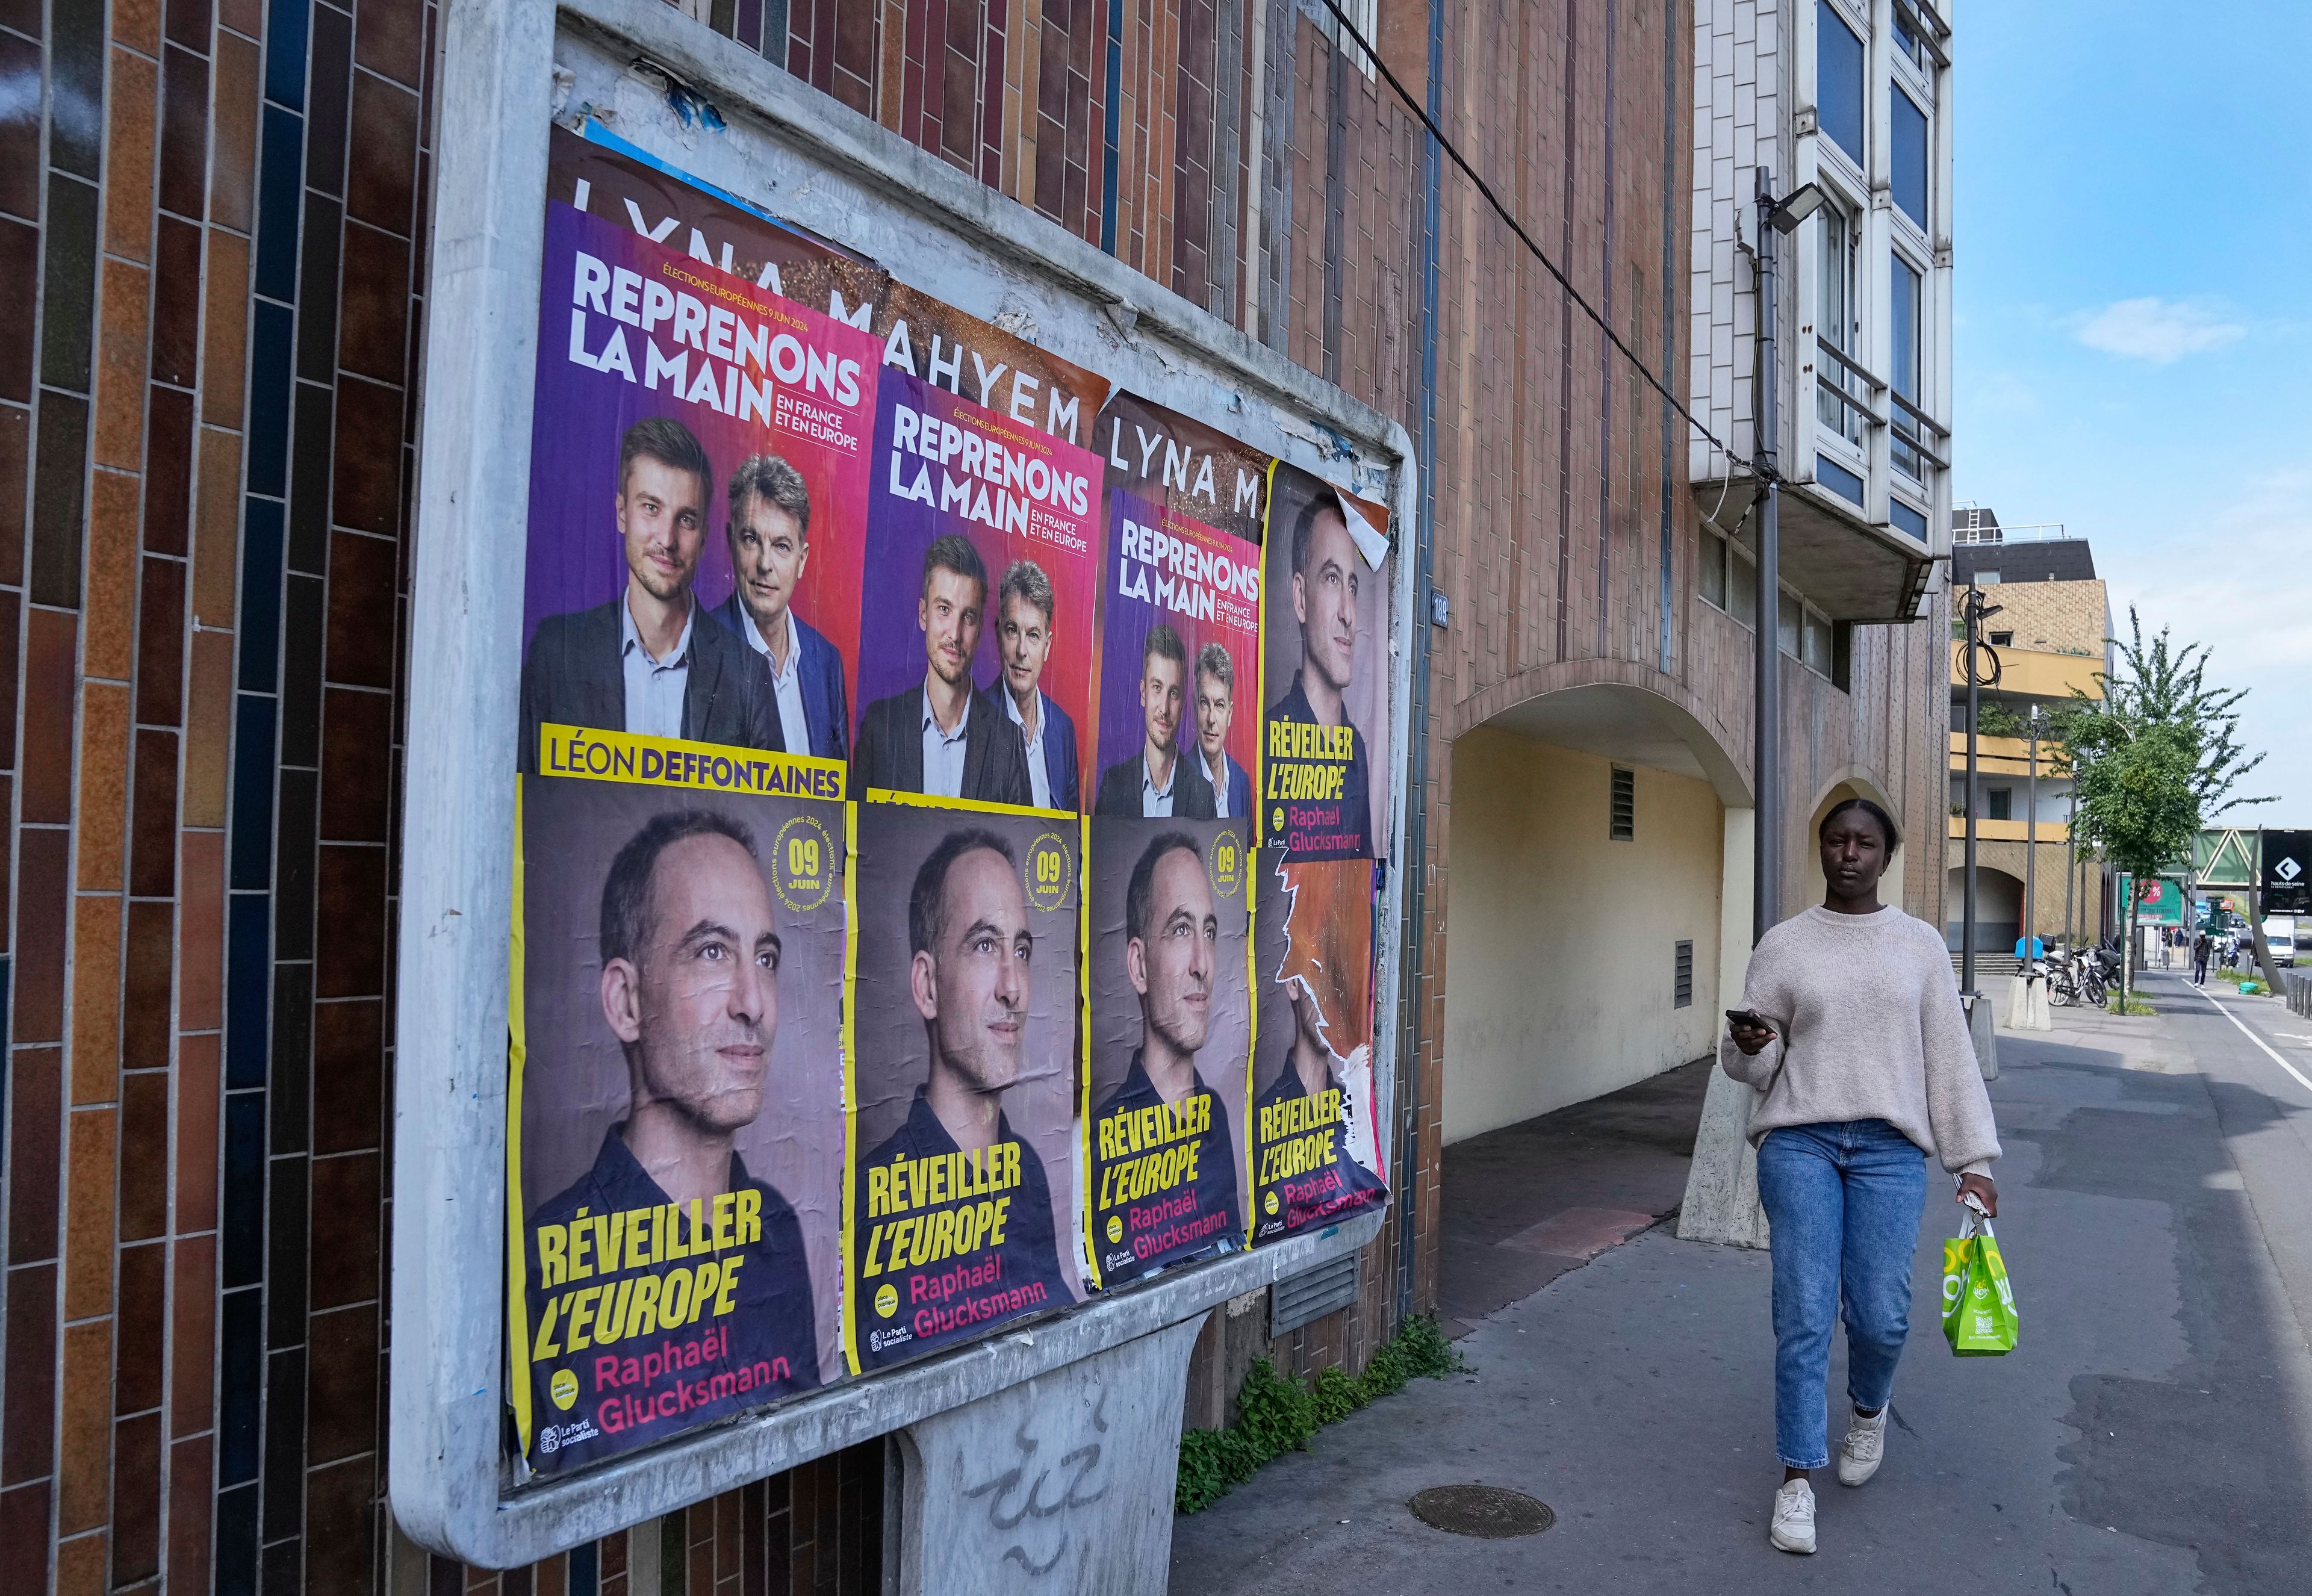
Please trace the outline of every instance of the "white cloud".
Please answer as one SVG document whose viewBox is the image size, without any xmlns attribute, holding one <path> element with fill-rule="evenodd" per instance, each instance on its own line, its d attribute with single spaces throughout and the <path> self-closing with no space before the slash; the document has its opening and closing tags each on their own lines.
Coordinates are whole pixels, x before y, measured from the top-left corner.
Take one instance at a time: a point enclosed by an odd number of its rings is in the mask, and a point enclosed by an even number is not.
<svg viewBox="0 0 2312 1596">
<path fill-rule="evenodd" d="M 2312 469 L 2296 468 L 2260 475 L 2230 502 L 2217 504 L 2192 527 L 2164 530 L 2150 538 L 2098 538 L 2096 550 L 2100 573 L 2109 578 L 2115 626 L 2125 636 L 2128 605 L 2137 604 L 2147 635 L 2170 625 L 2176 645 L 2197 641 L 2210 649 L 2209 685 L 2250 688 L 2240 727 L 2242 742 L 2269 758 L 2243 785 L 2246 794 L 2276 794 L 2283 802 L 2233 816 L 2236 824 L 2312 825 L 2312 741 L 2305 737 L 2302 707 L 2306 683 L 2312 680 L 2312 574 L 2305 572 L 2299 553 L 2312 539 Z"/>
<path fill-rule="evenodd" d="M 2204 303 L 2148 296 L 2118 301 L 2097 311 L 2081 313 L 2073 322 L 2073 335 L 2082 344 L 2106 353 L 2166 365 L 2188 355 L 2220 348 L 2238 341 L 2248 330 L 2243 323 L 2228 319 Z"/>
</svg>

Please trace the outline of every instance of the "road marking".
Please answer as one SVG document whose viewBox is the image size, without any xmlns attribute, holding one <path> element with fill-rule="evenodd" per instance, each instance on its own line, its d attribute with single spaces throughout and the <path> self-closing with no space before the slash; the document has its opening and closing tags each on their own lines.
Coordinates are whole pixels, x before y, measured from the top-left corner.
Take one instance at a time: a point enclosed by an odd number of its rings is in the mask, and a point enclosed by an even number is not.
<svg viewBox="0 0 2312 1596">
<path fill-rule="evenodd" d="M 2269 1057 L 2277 1064 L 2308 1092 L 2312 1092 L 2312 1080 L 2308 1078 L 2210 994 L 2203 990 L 2199 994 L 2204 998 Z"/>
</svg>

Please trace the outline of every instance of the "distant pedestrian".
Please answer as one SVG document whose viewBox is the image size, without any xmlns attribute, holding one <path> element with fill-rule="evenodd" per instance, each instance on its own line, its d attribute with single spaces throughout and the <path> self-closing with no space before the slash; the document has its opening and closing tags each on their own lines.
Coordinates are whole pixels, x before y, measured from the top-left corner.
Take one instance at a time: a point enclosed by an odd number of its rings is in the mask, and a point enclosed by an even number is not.
<svg viewBox="0 0 2312 1596">
<path fill-rule="evenodd" d="M 1777 1452 L 1786 1474 L 1773 1503 L 1769 1541 L 1781 1550 L 1810 1554 L 1817 1547 L 1810 1471 L 1828 1465 L 1826 1394 L 1831 1338 L 1843 1302 L 1851 1415 L 1839 1451 L 1839 1482 L 1857 1487 L 1873 1477 L 1883 1459 L 1892 1383 L 1909 1329 L 1913 1265 L 1927 1185 L 1923 1154 L 1932 1153 L 1956 1180 L 1959 1201 L 1973 1197 L 1995 1216 L 1999 1200 L 1988 1169 L 2001 1149 L 1941 933 L 1878 899 L 1878 884 L 1900 837 L 1891 816 L 1869 800 L 1850 799 L 1832 808 L 1818 833 L 1826 901 L 1768 930 L 1752 953 L 1740 1011 L 1731 1011 L 1719 1060 L 1729 1075 L 1757 1090 L 1749 1121 L 1761 1198 L 1771 1224 Z"/>
<path fill-rule="evenodd" d="M 2194 982 L 2195 986 L 2204 987 L 2207 979 L 2207 969 L 2214 939 L 2203 930 L 2197 934 L 2193 949 L 2194 960 Z"/>
</svg>

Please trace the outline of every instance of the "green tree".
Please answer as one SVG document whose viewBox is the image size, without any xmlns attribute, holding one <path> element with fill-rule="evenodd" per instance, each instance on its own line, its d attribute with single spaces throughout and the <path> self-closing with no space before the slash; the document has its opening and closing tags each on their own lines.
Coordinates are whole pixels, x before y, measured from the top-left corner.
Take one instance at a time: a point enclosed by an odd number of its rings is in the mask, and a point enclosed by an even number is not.
<svg viewBox="0 0 2312 1596">
<path fill-rule="evenodd" d="M 2098 700 L 2074 688 L 2071 702 L 2054 710 L 2055 766 L 2073 776 L 2078 805 L 2071 845 L 2080 857 L 2094 849 L 2140 881 L 2190 862 L 2190 842 L 2209 814 L 2271 799 L 2235 797 L 2236 787 L 2265 757 L 2248 753 L 2238 740 L 2238 707 L 2247 690 L 2211 687 L 2204 679 L 2211 655 L 2202 644 L 2174 646 L 2168 627 L 2146 644 L 2139 616 L 2131 607 L 2129 640 L 2113 639 L 2118 669 L 2095 674 L 2104 696 Z M 2138 930 L 2134 894 L 2131 894 L 2121 996 L 2125 1003 Z"/>
</svg>

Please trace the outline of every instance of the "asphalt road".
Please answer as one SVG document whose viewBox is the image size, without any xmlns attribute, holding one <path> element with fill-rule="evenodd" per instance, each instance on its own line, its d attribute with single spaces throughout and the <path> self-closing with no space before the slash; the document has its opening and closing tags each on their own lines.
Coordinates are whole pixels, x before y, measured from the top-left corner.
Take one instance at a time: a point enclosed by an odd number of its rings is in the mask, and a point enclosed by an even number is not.
<svg viewBox="0 0 2312 1596">
<path fill-rule="evenodd" d="M 1196 1593 L 1322 1589 L 1365 1592 L 2049 1592 L 2078 1596 L 2312 1592 L 2312 1027 L 2271 1000 L 2202 996 L 2175 974 L 2153 972 L 2145 992 L 2160 1012 L 2147 1021 L 2059 1010 L 2054 1036 L 2001 1034 L 2002 1076 L 1992 1088 L 2002 1136 L 2001 1237 L 2022 1311 L 2022 1345 L 2005 1359 L 1953 1359 L 1939 1334 L 1940 1240 L 1956 1230 L 1956 1206 L 1931 1199 L 1918 1252 L 1911 1346 L 1897 1382 L 1887 1463 L 1869 1487 L 1851 1492 L 1817 1475 L 1822 1552 L 1803 1559 L 1771 1550 L 1765 1531 L 1774 1482 L 1766 1257 L 1682 1241 L 1660 1226 L 1483 1320 L 1461 1343 L 1470 1372 L 1414 1388 L 1330 1429 L 1203 1514 L 1176 1521 L 1174 1592 Z M 1493 1541 L 1445 1535 L 1414 1520 L 1404 1504 L 1423 1486 L 1467 1481 L 1509 1486 L 1549 1503 L 1558 1523 L 1535 1538 Z"/>
</svg>

